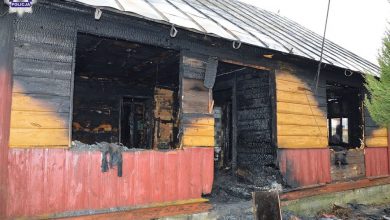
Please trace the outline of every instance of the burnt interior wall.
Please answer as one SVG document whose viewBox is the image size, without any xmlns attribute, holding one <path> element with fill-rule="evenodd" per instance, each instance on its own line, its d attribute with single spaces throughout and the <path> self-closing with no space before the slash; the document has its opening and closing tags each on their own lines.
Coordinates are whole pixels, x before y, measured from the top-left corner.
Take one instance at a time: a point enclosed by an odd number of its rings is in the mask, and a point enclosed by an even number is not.
<svg viewBox="0 0 390 220">
<path fill-rule="evenodd" d="M 123 96 L 139 96 L 153 98 L 153 88 L 145 88 L 140 86 L 136 86 L 118 79 L 86 77 L 87 76 L 77 75 L 74 80 L 74 89 L 73 122 L 72 139 L 91 144 L 104 141 L 109 142 L 119 142 L 119 116 L 121 106 L 120 103 Z"/>
</svg>

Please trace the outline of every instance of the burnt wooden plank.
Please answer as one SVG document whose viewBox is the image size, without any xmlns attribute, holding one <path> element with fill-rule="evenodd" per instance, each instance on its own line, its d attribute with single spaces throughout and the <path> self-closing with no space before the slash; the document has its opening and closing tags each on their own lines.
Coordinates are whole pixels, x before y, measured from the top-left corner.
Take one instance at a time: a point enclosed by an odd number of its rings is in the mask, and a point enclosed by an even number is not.
<svg viewBox="0 0 390 220">
<path fill-rule="evenodd" d="M 208 113 L 209 111 L 209 89 L 208 89 L 203 85 L 203 81 L 202 80 L 192 79 L 183 78 L 182 83 L 182 109 L 184 113 Z"/>
<path fill-rule="evenodd" d="M 9 143 L 10 147 L 49 147 L 53 146 L 58 147 L 58 146 L 67 147 L 69 143 L 69 129 L 38 129 L 24 128 L 22 129 L 18 128 L 14 128 L 10 130 L 10 141 Z"/>
<path fill-rule="evenodd" d="M 36 94 L 56 95 L 61 96 L 70 96 L 70 81 L 68 80 L 53 79 L 41 78 L 22 76 L 15 76 L 14 79 L 13 93 Z"/>
<path fill-rule="evenodd" d="M 66 26 L 60 24 L 65 23 L 63 18 L 62 21 L 55 27 L 50 26 L 47 24 L 40 23 L 36 23 L 32 21 L 22 22 L 17 24 L 17 31 L 15 35 L 15 40 L 18 42 L 30 43 L 35 44 L 44 44 L 55 45 L 59 47 L 69 48 L 73 48 L 76 42 L 74 41 L 76 32 L 73 28 L 73 25 L 66 29 Z M 62 26 L 63 28 L 59 28 Z"/>
<path fill-rule="evenodd" d="M 27 76 L 41 78 L 59 79 L 66 80 L 70 80 L 72 77 L 72 63 L 67 63 L 47 61 L 43 61 L 30 59 L 16 58 L 14 61 L 14 75 L 19 76 Z"/>
<path fill-rule="evenodd" d="M 233 80 L 232 97 L 232 145 L 232 166 L 234 173 L 237 169 L 238 165 L 238 156 L 237 152 L 238 138 L 238 130 L 239 132 L 238 125 L 238 117 L 237 113 L 238 111 L 237 90 L 237 73 L 235 73 L 234 76 Z"/>
<path fill-rule="evenodd" d="M 11 112 L 11 128 L 40 128 L 44 129 L 57 128 L 69 128 L 69 113 L 47 112 L 39 112 L 19 111 L 15 111 L 15 110 Z"/>
<path fill-rule="evenodd" d="M 184 113 L 186 114 L 182 114 L 181 122 L 184 124 L 193 125 L 210 125 L 214 126 L 214 116 L 211 114 L 192 114 Z"/>
<path fill-rule="evenodd" d="M 12 110 L 27 111 L 32 112 L 36 111 L 41 112 L 56 112 L 65 113 L 70 112 L 70 101 L 69 97 L 51 95 L 37 94 L 32 94 L 12 93 Z"/>
<path fill-rule="evenodd" d="M 28 43 L 17 41 L 19 42 L 15 42 L 15 49 L 14 53 L 15 57 L 20 58 L 51 61 L 69 63 L 71 63 L 73 58 L 73 47 L 61 47 L 57 45 L 53 45 L 38 43 Z"/>
<path fill-rule="evenodd" d="M 280 202 L 279 196 L 278 192 L 253 192 L 252 197 L 253 197 L 254 215 L 255 219 L 258 220 L 282 220 Z"/>
</svg>

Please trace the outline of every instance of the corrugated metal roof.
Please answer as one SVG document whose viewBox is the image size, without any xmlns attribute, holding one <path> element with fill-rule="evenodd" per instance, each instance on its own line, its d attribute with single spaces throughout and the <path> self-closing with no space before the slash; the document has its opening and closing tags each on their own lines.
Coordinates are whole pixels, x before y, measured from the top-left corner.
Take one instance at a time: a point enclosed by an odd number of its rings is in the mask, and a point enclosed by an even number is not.
<svg viewBox="0 0 390 220">
<path fill-rule="evenodd" d="M 76 2 L 99 8 L 109 7 L 124 12 L 128 12 L 146 19 L 172 24 L 179 27 L 231 40 L 237 45 L 242 42 L 243 43 L 287 53 L 293 54 L 318 61 L 320 56 L 322 36 L 321 36 L 293 21 L 287 18 L 271 12 L 234 0 L 73 0 Z M 365 73 L 369 72 L 375 75 L 379 75 L 379 67 L 336 44 L 326 39 L 324 49 L 323 62 L 329 64 L 350 70 Z"/>
</svg>

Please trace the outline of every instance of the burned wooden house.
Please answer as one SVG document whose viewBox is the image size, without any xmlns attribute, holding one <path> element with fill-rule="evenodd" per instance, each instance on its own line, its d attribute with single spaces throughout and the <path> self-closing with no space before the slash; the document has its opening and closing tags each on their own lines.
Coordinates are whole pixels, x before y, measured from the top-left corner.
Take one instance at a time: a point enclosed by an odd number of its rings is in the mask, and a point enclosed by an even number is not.
<svg viewBox="0 0 390 220">
<path fill-rule="evenodd" d="M 90 0 L 66 1 L 41 1 L 33 4 L 33 11 L 20 17 L 9 13 L 7 5 L 1 4 L 0 22 L 0 213 L 7 217 L 38 216 L 65 216 L 97 212 L 200 202 L 203 195 L 211 193 L 214 178 L 214 168 L 231 168 L 232 172 L 272 167 L 280 172 L 286 184 L 292 188 L 389 175 L 389 146 L 387 129 L 378 127 L 371 119 L 363 104 L 364 92 L 364 74 L 379 74 L 377 66 L 327 40 L 325 46 L 318 88 L 313 85 L 321 47 L 321 37 L 287 18 L 235 1 L 181 0 L 94 1 Z M 122 146 L 122 176 L 118 177 L 116 172 L 101 172 L 102 153 L 94 148 L 102 143 Z"/>
</svg>

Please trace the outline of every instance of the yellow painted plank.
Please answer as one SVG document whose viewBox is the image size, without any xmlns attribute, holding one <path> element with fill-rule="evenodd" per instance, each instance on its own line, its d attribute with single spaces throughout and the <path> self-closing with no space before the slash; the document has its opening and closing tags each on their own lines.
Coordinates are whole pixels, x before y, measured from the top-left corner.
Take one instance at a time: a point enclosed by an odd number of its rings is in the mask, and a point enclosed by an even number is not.
<svg viewBox="0 0 390 220">
<path fill-rule="evenodd" d="M 214 147 L 215 143 L 214 138 L 214 136 L 192 136 L 184 135 L 183 138 L 183 146 L 186 147 L 198 147 L 196 146 L 203 147 L 201 146 L 210 147 Z"/>
<path fill-rule="evenodd" d="M 365 136 L 372 137 L 386 137 L 388 136 L 388 132 L 386 128 L 370 127 L 365 127 Z"/>
<path fill-rule="evenodd" d="M 42 112 L 17 111 L 11 111 L 11 128 L 62 128 L 66 129 L 69 128 L 69 113 Z"/>
<path fill-rule="evenodd" d="M 282 113 L 287 113 L 301 115 L 312 115 L 326 117 L 326 107 L 312 106 L 308 105 L 291 103 L 281 102 L 278 101 L 277 104 L 277 112 Z"/>
<path fill-rule="evenodd" d="M 214 118 L 210 117 L 206 117 L 192 118 L 187 117 L 183 119 L 182 123 L 186 125 L 195 126 L 203 125 L 214 126 L 215 121 Z"/>
<path fill-rule="evenodd" d="M 317 116 L 304 115 L 300 115 L 285 113 L 277 113 L 277 122 L 278 126 L 281 125 L 303 125 L 325 127 L 327 126 L 327 120 L 325 117 Z"/>
<path fill-rule="evenodd" d="M 326 101 L 326 99 L 322 97 L 317 97 L 311 94 L 298 93 L 294 92 L 289 92 L 285 91 L 277 90 L 277 96 L 276 94 L 277 100 L 277 101 L 281 102 L 290 103 L 300 104 L 316 106 L 320 106 L 320 104 L 321 102 L 323 106 Z"/>
<path fill-rule="evenodd" d="M 366 137 L 365 140 L 366 146 L 369 147 L 386 147 L 390 146 L 388 144 L 388 138 L 386 137 Z"/>
<path fill-rule="evenodd" d="M 324 137 L 328 137 L 328 131 L 327 127 L 310 126 L 294 125 L 278 125 L 277 128 L 277 134 L 283 136 L 311 136 Z"/>
<path fill-rule="evenodd" d="M 327 137 L 304 136 L 284 136 L 278 135 L 278 147 L 281 148 L 294 148 L 298 149 L 303 148 L 327 148 L 328 146 L 328 141 Z"/>
<path fill-rule="evenodd" d="M 69 142 L 69 129 L 23 129 L 11 128 L 10 133 L 10 141 L 9 143 L 10 147 L 40 147 L 61 146 L 68 146 Z"/>
<path fill-rule="evenodd" d="M 294 92 L 303 93 L 310 93 L 312 92 L 311 89 L 306 83 L 302 82 L 293 82 L 280 79 L 277 78 L 276 81 L 276 89 L 282 91 Z"/>
<path fill-rule="evenodd" d="M 199 125 L 201 126 L 195 125 L 197 126 L 185 126 L 184 129 L 184 135 L 195 136 L 213 136 L 214 138 L 214 126 L 206 125 Z"/>
<path fill-rule="evenodd" d="M 276 79 L 276 90 L 283 91 L 300 93 L 313 94 L 312 88 L 306 83 L 304 82 L 293 82 L 286 80 L 280 79 Z M 317 88 L 317 92 L 316 96 L 326 97 L 326 89 L 322 87 Z"/>
<path fill-rule="evenodd" d="M 12 110 L 30 111 L 34 111 L 57 112 L 70 112 L 70 102 L 69 97 L 57 96 L 46 95 L 40 94 L 30 94 L 12 93 Z"/>
</svg>

